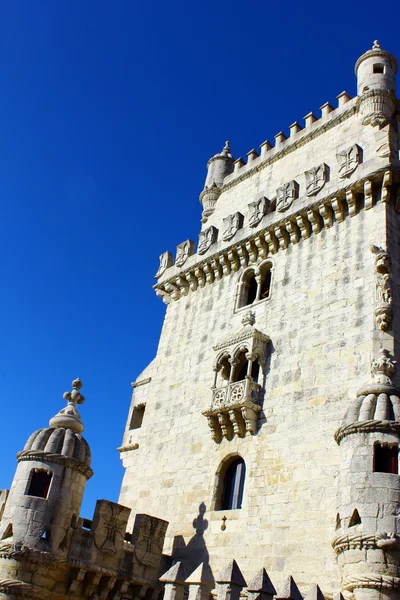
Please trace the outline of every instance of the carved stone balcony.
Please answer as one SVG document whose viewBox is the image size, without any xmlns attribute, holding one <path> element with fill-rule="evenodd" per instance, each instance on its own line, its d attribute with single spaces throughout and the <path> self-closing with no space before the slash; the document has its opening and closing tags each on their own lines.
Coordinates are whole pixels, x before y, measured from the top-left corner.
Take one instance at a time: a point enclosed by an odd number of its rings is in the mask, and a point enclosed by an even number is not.
<svg viewBox="0 0 400 600">
<path fill-rule="evenodd" d="M 235 434 L 241 437 L 247 434 L 251 435 L 256 433 L 256 423 L 258 414 L 261 409 L 258 403 L 260 395 L 261 386 L 250 377 L 246 377 L 245 379 L 237 382 L 233 382 L 213 390 L 213 395 L 210 409 L 202 412 L 207 417 L 209 426 L 212 432 L 212 437 L 216 442 L 220 442 L 222 438 L 232 439 Z"/>
</svg>

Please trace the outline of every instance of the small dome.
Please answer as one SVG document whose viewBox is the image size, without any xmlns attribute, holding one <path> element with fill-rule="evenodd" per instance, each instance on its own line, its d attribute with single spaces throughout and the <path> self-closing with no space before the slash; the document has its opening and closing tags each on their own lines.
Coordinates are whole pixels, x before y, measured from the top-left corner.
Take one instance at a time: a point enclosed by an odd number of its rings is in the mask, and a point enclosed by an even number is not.
<svg viewBox="0 0 400 600">
<path fill-rule="evenodd" d="M 388 386 L 371 384 L 363 387 L 358 393 L 357 398 L 347 411 L 343 420 L 342 426 L 348 425 L 352 423 L 366 421 L 385 421 L 400 422 L 400 403 L 399 392 L 392 386 Z"/>
<path fill-rule="evenodd" d="M 30 436 L 24 448 L 23 452 L 36 451 L 59 455 L 71 458 L 84 464 L 85 466 L 90 467 L 91 461 L 91 454 L 89 446 L 86 440 L 78 433 L 69 428 L 57 427 L 50 427 L 39 429 Z"/>
</svg>

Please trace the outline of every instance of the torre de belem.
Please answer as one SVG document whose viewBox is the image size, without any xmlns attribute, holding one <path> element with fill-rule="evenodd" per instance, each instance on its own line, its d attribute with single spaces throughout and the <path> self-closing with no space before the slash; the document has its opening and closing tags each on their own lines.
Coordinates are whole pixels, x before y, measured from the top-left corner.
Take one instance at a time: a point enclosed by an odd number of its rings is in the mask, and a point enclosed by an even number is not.
<svg viewBox="0 0 400 600">
<path fill-rule="evenodd" d="M 90 452 L 78 407 L 84 399 L 79 378 L 63 396 L 67 402 L 46 427 L 34 432 L 17 458 L 18 464 L 11 489 L 0 492 L 0 600 L 64 600 L 240 600 L 398 600 L 400 596 L 400 379 L 396 374 L 396 360 L 400 355 L 400 122 L 396 86 L 397 60 L 377 43 L 356 61 L 357 97 L 340 92 L 337 107 L 324 103 L 319 118 L 311 113 L 289 127 L 289 137 L 282 132 L 247 154 L 247 160 L 233 158 L 229 143 L 208 161 L 205 187 L 201 193 L 202 225 L 197 244 L 189 239 L 161 255 L 155 292 L 168 305 L 156 357 L 134 382 L 132 399 L 120 452 L 125 471 L 118 503 L 99 499 L 92 520 L 79 516 L 86 481 L 92 476 Z"/>
</svg>

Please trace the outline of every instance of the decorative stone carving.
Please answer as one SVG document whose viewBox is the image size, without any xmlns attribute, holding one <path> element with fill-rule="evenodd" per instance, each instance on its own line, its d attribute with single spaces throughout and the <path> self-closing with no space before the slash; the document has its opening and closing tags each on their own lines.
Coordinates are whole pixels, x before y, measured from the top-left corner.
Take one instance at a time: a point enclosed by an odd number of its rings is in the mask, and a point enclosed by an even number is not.
<svg viewBox="0 0 400 600">
<path fill-rule="evenodd" d="M 224 571 L 216 578 L 217 588 L 217 600 L 240 600 L 240 593 L 243 587 L 248 586 L 235 560 L 231 560 Z"/>
<path fill-rule="evenodd" d="M 223 219 L 223 224 L 224 228 L 223 233 L 223 241 L 228 241 L 232 239 L 236 234 L 243 224 L 243 216 L 239 211 Z"/>
<path fill-rule="evenodd" d="M 293 180 L 277 189 L 276 194 L 276 208 L 278 212 L 283 212 L 289 209 L 295 199 L 297 199 L 299 194 L 299 188 L 298 183 L 294 180 Z"/>
<path fill-rule="evenodd" d="M 355 171 L 358 166 L 362 161 L 362 149 L 356 144 L 347 149 L 343 151 L 336 154 L 337 160 L 339 164 L 339 174 L 341 178 L 348 177 Z"/>
<path fill-rule="evenodd" d="M 375 260 L 376 303 L 375 314 L 377 325 L 381 331 L 387 331 L 389 328 L 393 317 L 392 304 L 393 300 L 390 280 L 391 266 L 390 255 L 384 250 L 376 246 L 372 246 L 371 251 L 376 255 Z"/>
<path fill-rule="evenodd" d="M 172 255 L 169 251 L 167 251 L 162 254 L 161 254 L 159 258 L 160 262 L 158 270 L 156 274 L 155 273 L 155 278 L 159 278 L 163 275 L 166 270 L 174 264 L 174 261 Z"/>
<path fill-rule="evenodd" d="M 323 187 L 328 180 L 329 176 L 329 166 L 323 163 L 305 172 L 306 180 L 306 192 L 307 196 L 316 195 Z"/>
<path fill-rule="evenodd" d="M 195 244 L 192 240 L 188 239 L 177 246 L 177 249 L 175 263 L 178 267 L 184 266 L 183 265 L 189 257 L 194 254 Z"/>
<path fill-rule="evenodd" d="M 215 379 L 210 407 L 202 413 L 207 419 L 214 440 L 219 443 L 223 437 L 230 439 L 235 435 L 241 436 L 255 434 L 257 429 L 257 416 L 260 411 L 261 385 L 251 377 L 253 363 L 257 361 L 259 365 L 264 366 L 266 362 L 266 354 L 269 337 L 254 328 L 255 320 L 255 312 L 249 311 L 243 316 L 242 323 L 243 327 L 235 333 L 230 335 L 217 344 L 213 349 L 219 353 L 215 367 Z M 232 378 L 239 355 L 244 353 L 247 361 L 247 375 L 239 381 Z M 218 373 L 225 383 L 217 386 Z M 225 362 L 220 362 L 221 358 L 225 358 Z"/>
<path fill-rule="evenodd" d="M 211 226 L 199 233 L 198 254 L 204 254 L 211 246 L 211 245 L 217 241 L 218 234 L 218 230 L 215 226 Z"/>
<path fill-rule="evenodd" d="M 253 202 L 248 205 L 249 213 L 249 226 L 254 227 L 258 226 L 261 221 L 270 208 L 271 204 L 270 199 L 269 201 L 266 197 L 262 197 L 257 200 Z"/>
<path fill-rule="evenodd" d="M 140 563 L 151 567 L 155 567 L 159 564 L 168 523 L 167 521 L 144 514 L 137 514 L 135 520 L 132 536 L 132 542 L 135 546 L 135 554 L 136 558 Z"/>
<path fill-rule="evenodd" d="M 67 402 L 67 406 L 59 411 L 50 421 L 49 423 L 51 427 L 65 427 L 71 429 L 79 434 L 83 432 L 84 429 L 79 412 L 76 405 L 84 403 L 85 397 L 79 392 L 83 385 L 81 380 L 78 378 L 72 382 L 72 391 L 63 393 L 63 397 Z"/>
<path fill-rule="evenodd" d="M 97 548 L 104 552 L 113 553 L 120 552 L 122 548 L 128 520 L 131 510 L 128 508 L 115 503 L 104 500 L 97 500 L 92 527 L 94 541 Z"/>
</svg>

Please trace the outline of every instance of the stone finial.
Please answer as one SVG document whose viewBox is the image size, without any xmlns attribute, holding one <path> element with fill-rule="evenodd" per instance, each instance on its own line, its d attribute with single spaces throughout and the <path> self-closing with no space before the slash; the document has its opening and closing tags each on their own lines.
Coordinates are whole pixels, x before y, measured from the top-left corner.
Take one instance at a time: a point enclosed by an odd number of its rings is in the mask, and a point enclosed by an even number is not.
<svg viewBox="0 0 400 600">
<path fill-rule="evenodd" d="M 225 145 L 221 153 L 221 155 L 230 157 L 231 158 L 232 156 L 230 146 L 230 142 L 227 140 L 225 143 Z"/>
<path fill-rule="evenodd" d="M 181 561 L 177 561 L 166 573 L 160 577 L 159 581 L 165 584 L 164 600 L 183 600 L 184 592 L 184 586 L 185 578 L 184 569 Z"/>
<path fill-rule="evenodd" d="M 248 325 L 253 326 L 255 323 L 255 312 L 250 310 L 249 310 L 244 316 L 241 321 L 241 322 L 244 326 Z"/>
<path fill-rule="evenodd" d="M 280 590 L 276 597 L 282 600 L 303 600 L 302 596 L 297 585 L 292 576 L 289 576 Z"/>
<path fill-rule="evenodd" d="M 380 44 L 378 40 L 375 40 L 372 47 L 373 50 L 377 49 L 381 49 L 381 48 Z"/>
<path fill-rule="evenodd" d="M 209 600 L 211 590 L 214 586 L 214 580 L 210 566 L 206 563 L 202 562 L 190 576 L 186 580 L 184 585 L 189 585 L 189 591 L 188 600 Z"/>
<path fill-rule="evenodd" d="M 276 595 L 276 591 L 265 569 L 263 567 L 256 575 L 247 587 L 248 595 L 249 600 L 272 600 L 273 596 Z"/>
<path fill-rule="evenodd" d="M 81 404 L 85 401 L 85 397 L 79 391 L 83 385 L 79 377 L 72 382 L 72 391 L 63 393 L 63 397 L 67 402 L 67 407 L 59 411 L 49 422 L 50 427 L 61 427 L 70 429 L 78 433 L 82 433 L 84 429 L 79 412 L 78 413 L 77 404 Z"/>
<path fill-rule="evenodd" d="M 381 383 L 391 385 L 392 383 L 391 377 L 396 373 L 396 361 L 392 361 L 390 357 L 387 349 L 381 348 L 380 350 L 378 359 L 371 359 L 371 372 L 373 376 L 376 383 Z"/>
</svg>

